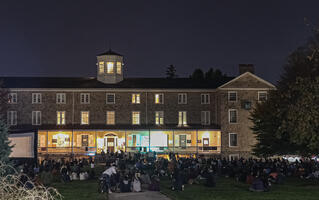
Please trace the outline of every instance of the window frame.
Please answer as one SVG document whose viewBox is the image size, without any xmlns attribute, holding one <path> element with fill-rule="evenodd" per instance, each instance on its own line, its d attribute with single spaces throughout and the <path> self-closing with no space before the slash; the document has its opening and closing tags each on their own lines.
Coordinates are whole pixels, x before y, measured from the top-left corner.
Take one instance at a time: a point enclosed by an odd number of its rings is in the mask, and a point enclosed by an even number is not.
<svg viewBox="0 0 319 200">
<path fill-rule="evenodd" d="M 106 70 L 106 74 L 114 74 L 115 70 L 114 69 L 114 62 L 108 61 L 110 62 L 106 62 L 106 67 L 107 65 Z M 112 66 L 112 72 L 109 72 L 110 67 L 109 69 L 109 67 Z M 109 65 L 110 63 L 110 66 Z"/>
<path fill-rule="evenodd" d="M 178 104 L 187 104 L 187 93 L 178 93 Z"/>
<path fill-rule="evenodd" d="M 164 125 L 164 111 L 155 111 L 154 115 L 155 113 L 155 125 Z M 158 121 L 157 119 L 158 116 Z"/>
<path fill-rule="evenodd" d="M 66 123 L 66 111 L 56 111 L 56 115 L 57 113 L 56 118 L 57 116 L 56 121 L 57 123 L 56 124 L 60 126 L 63 125 L 67 124 Z M 62 113 L 64 116 L 64 123 L 60 123 L 63 122 Z M 60 121 L 58 120 L 60 117 Z"/>
<path fill-rule="evenodd" d="M 140 104 L 141 102 L 141 97 L 140 93 L 132 93 L 131 98 L 131 103 L 134 104 Z M 134 97 L 135 103 L 133 100 L 133 95 Z"/>
<path fill-rule="evenodd" d="M 201 96 L 201 104 L 203 105 L 207 104 L 205 105 L 210 104 L 210 94 L 208 93 L 202 93 Z M 206 95 L 208 97 L 207 99 L 207 103 L 206 100 Z"/>
<path fill-rule="evenodd" d="M 80 93 L 80 104 L 90 104 L 90 93 Z M 88 97 L 88 101 L 86 101 L 86 94 Z M 84 100 L 82 103 L 82 96 L 84 96 Z"/>
<path fill-rule="evenodd" d="M 9 110 L 11 111 L 7 111 L 7 125 L 12 126 L 16 126 L 17 124 L 17 111 L 13 110 Z"/>
<path fill-rule="evenodd" d="M 154 103 L 157 104 L 164 104 L 164 93 L 155 93 L 154 96 Z M 156 95 L 160 95 L 158 96 L 159 100 L 159 103 L 156 102 Z M 160 102 L 160 98 L 161 100 L 160 96 L 162 96 L 162 102 Z"/>
<path fill-rule="evenodd" d="M 32 93 L 32 104 L 42 104 L 42 93 Z M 36 101 L 33 100 L 36 99 Z"/>
<path fill-rule="evenodd" d="M 56 93 L 56 104 L 66 104 L 66 93 Z M 60 95 L 60 99 L 61 101 L 60 102 L 58 101 L 59 97 Z"/>
<path fill-rule="evenodd" d="M 8 93 L 8 103 L 11 104 L 17 104 L 18 99 L 17 94 L 16 92 L 12 92 Z M 12 100 L 16 99 L 15 100 L 15 101 Z"/>
<path fill-rule="evenodd" d="M 115 104 L 116 100 L 116 97 L 115 93 L 106 93 L 106 104 Z M 114 102 L 108 102 L 108 96 L 111 95 L 114 97 Z"/>
<path fill-rule="evenodd" d="M 178 126 L 187 126 L 188 125 L 187 118 L 187 111 L 178 111 Z M 180 113 L 182 113 L 182 118 L 181 119 L 182 123 L 180 123 Z M 184 118 L 185 120 L 185 125 L 184 122 Z"/>
<path fill-rule="evenodd" d="M 210 125 L 211 123 L 211 115 L 210 117 L 211 113 L 210 111 L 201 111 L 201 125 Z M 205 116 L 203 120 L 202 116 L 203 117 L 203 113 L 207 113 L 205 114 L 204 115 Z M 207 117 L 207 115 L 208 116 L 208 120 Z M 207 114 L 208 112 L 208 115 Z"/>
<path fill-rule="evenodd" d="M 37 126 L 42 124 L 42 115 L 41 111 L 32 111 L 32 120 L 31 118 L 32 121 L 32 125 L 37 125 Z M 33 118 L 34 119 L 35 116 L 35 122 L 37 123 L 33 123 L 34 122 Z M 39 113 L 39 116 L 38 115 L 37 113 Z M 39 118 L 39 122 L 38 119 L 38 117 Z"/>
<path fill-rule="evenodd" d="M 229 147 L 238 147 L 238 133 L 230 133 L 228 134 L 229 136 Z M 231 143 L 231 135 L 236 135 L 236 146 L 232 146 Z"/>
<path fill-rule="evenodd" d="M 258 91 L 258 97 L 257 95 L 258 102 L 262 102 L 267 100 L 268 98 L 268 92 L 266 91 Z M 264 100 L 260 100 L 260 94 L 266 94 L 266 99 Z"/>
<path fill-rule="evenodd" d="M 90 111 L 81 111 L 81 125 L 89 125 L 90 123 Z M 88 113 L 88 123 L 83 123 L 83 113 Z"/>
<path fill-rule="evenodd" d="M 228 102 L 237 102 L 238 100 L 238 95 L 237 91 L 228 91 Z M 231 100 L 230 98 L 230 94 L 232 93 L 236 94 L 236 99 L 235 100 Z"/>
<path fill-rule="evenodd" d="M 106 125 L 115 125 L 116 124 L 115 119 L 115 111 L 112 110 L 112 111 L 110 110 L 108 111 L 106 111 Z M 113 123 L 107 123 L 109 122 L 108 119 L 109 121 L 108 113 L 112 113 L 113 112 Z"/>
<path fill-rule="evenodd" d="M 131 117 L 132 123 L 132 125 L 140 125 L 141 123 L 141 112 L 139 111 L 133 111 L 131 112 L 132 118 Z M 136 123 L 138 124 L 134 123 L 134 113 L 137 114 L 138 114 L 138 123 Z"/>
<path fill-rule="evenodd" d="M 237 124 L 238 122 L 238 110 L 236 109 L 228 109 L 228 120 L 229 124 Z M 231 122 L 231 113 L 230 115 L 231 111 L 236 111 L 236 122 Z"/>
<path fill-rule="evenodd" d="M 105 72 L 105 62 L 104 61 L 100 61 L 99 63 L 98 61 L 98 74 L 104 74 Z M 101 70 L 103 66 L 103 68 L 102 72 Z"/>
<path fill-rule="evenodd" d="M 122 73 L 122 62 L 118 61 L 116 63 L 116 74 L 123 74 Z M 119 72 L 120 72 L 121 73 L 119 73 Z"/>
</svg>

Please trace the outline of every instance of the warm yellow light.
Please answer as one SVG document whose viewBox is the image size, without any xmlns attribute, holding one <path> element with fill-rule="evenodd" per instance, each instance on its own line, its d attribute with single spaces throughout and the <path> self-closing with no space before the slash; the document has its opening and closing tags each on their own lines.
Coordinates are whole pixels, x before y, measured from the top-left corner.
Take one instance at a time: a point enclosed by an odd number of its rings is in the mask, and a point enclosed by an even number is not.
<svg viewBox="0 0 319 200">
<path fill-rule="evenodd" d="M 104 62 L 99 62 L 99 72 L 100 74 L 104 73 Z"/>
<path fill-rule="evenodd" d="M 140 104 L 140 94 L 132 94 L 132 103 L 135 104 Z"/>
<path fill-rule="evenodd" d="M 116 63 L 117 67 L 117 74 L 121 74 L 122 72 L 122 63 L 120 62 L 118 62 Z"/>
<path fill-rule="evenodd" d="M 112 62 L 107 62 L 107 73 L 109 74 L 113 74 L 114 72 L 114 63 Z"/>
</svg>

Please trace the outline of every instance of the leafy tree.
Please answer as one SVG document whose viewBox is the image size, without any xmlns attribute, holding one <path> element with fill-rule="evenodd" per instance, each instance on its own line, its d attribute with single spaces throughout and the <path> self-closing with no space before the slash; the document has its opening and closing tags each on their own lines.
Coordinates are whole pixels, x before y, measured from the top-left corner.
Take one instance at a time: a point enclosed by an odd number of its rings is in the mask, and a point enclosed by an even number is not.
<svg viewBox="0 0 319 200">
<path fill-rule="evenodd" d="M 197 69 L 196 68 L 190 77 L 191 79 L 198 80 L 204 80 L 204 74 L 202 70 L 198 68 Z"/>
<path fill-rule="evenodd" d="M 176 69 L 174 66 L 175 65 L 169 65 L 171 66 L 167 67 L 166 74 L 167 78 L 174 79 L 172 78 L 177 78 Z"/>
<path fill-rule="evenodd" d="M 213 70 L 215 69 L 211 68 L 205 73 L 205 79 L 210 81 L 214 81 L 219 84 L 223 82 L 227 76 L 225 75 L 227 74 L 223 74 L 219 69 Z"/>
</svg>

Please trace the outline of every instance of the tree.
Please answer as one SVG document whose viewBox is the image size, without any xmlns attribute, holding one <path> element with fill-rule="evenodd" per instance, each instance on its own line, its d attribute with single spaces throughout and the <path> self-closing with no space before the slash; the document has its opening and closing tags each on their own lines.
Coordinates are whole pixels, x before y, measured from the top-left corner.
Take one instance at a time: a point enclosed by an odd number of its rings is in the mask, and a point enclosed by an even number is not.
<svg viewBox="0 0 319 200">
<path fill-rule="evenodd" d="M 175 65 L 169 65 L 171 66 L 167 67 L 166 74 L 167 78 L 171 79 L 176 78 L 177 78 L 176 69 L 174 66 Z"/>
<path fill-rule="evenodd" d="M 198 68 L 197 69 L 196 68 L 190 77 L 191 79 L 198 80 L 204 80 L 204 74 L 202 70 Z"/>
<path fill-rule="evenodd" d="M 205 73 L 205 79 L 210 81 L 214 81 L 218 84 L 222 83 L 225 79 L 227 77 L 225 73 L 224 75 L 219 69 L 213 70 L 215 69 L 211 68 Z"/>
<path fill-rule="evenodd" d="M 287 154 L 298 154 L 307 155 L 319 153 L 319 63 L 319 32 L 315 32 L 313 37 L 303 46 L 294 51 L 287 59 L 287 63 L 284 67 L 284 71 L 277 85 L 277 91 L 271 92 L 267 101 L 261 104 L 258 104 L 252 113 L 251 118 L 253 125 L 252 130 L 256 135 L 257 143 L 253 149 L 254 153 L 259 156 L 263 156 Z"/>
</svg>

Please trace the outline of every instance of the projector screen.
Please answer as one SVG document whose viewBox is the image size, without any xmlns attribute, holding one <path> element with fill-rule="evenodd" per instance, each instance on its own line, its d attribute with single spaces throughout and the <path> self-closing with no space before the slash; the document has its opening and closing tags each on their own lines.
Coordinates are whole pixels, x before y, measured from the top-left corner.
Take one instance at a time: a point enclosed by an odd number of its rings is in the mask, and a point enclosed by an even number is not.
<svg viewBox="0 0 319 200">
<path fill-rule="evenodd" d="M 14 145 L 12 149 L 11 148 L 12 151 L 10 155 L 11 158 L 33 158 L 35 157 L 34 145 L 34 140 L 35 136 L 33 132 L 29 132 L 29 133 L 10 134 L 9 137 L 9 141 L 11 141 L 10 145 Z"/>
</svg>

